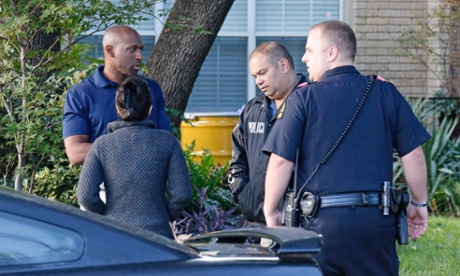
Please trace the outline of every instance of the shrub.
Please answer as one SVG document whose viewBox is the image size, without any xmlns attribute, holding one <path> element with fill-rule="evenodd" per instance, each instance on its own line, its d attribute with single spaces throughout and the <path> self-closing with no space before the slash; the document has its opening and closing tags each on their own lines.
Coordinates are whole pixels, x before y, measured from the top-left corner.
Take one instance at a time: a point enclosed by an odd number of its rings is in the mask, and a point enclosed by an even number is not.
<svg viewBox="0 0 460 276">
<path fill-rule="evenodd" d="M 412 107 L 419 119 L 431 133 L 432 138 L 422 145 L 424 152 L 427 165 L 428 179 L 428 201 L 430 210 L 435 214 L 448 213 L 454 216 L 459 216 L 460 190 L 460 168 L 457 163 L 460 157 L 460 137 L 453 137 L 453 133 L 459 121 L 458 117 L 443 116 L 446 105 L 426 99 L 413 102 Z M 394 173 L 394 182 L 396 186 L 406 187 L 405 181 L 402 175 L 402 168 L 399 156 L 395 152 Z"/>
<path fill-rule="evenodd" d="M 200 190 L 194 185 L 195 192 L 199 195 L 199 202 L 193 201 L 194 210 L 190 212 L 184 211 L 181 218 L 180 218 L 173 223 L 174 231 L 176 235 L 187 234 L 197 234 L 228 229 L 240 228 L 246 225 L 246 221 L 243 215 L 235 215 L 238 206 L 233 206 L 230 210 L 226 211 L 220 206 L 206 204 L 207 194 L 206 196 L 207 188 L 204 188 Z"/>
<path fill-rule="evenodd" d="M 207 150 L 200 156 L 194 155 L 195 141 L 190 145 L 189 144 L 184 152 L 189 170 L 193 191 L 192 201 L 183 213 L 181 217 L 173 223 L 175 233 L 178 235 L 183 234 L 195 234 L 221 230 L 226 229 L 239 228 L 244 226 L 246 222 L 244 217 L 239 210 L 239 206 L 235 204 L 231 196 L 231 192 L 226 182 L 226 173 L 228 169 L 228 163 L 223 166 L 216 165 L 212 155 Z"/>
<path fill-rule="evenodd" d="M 205 150 L 203 154 L 199 156 L 194 154 L 195 142 L 194 140 L 191 145 L 188 145 L 184 151 L 185 158 L 188 166 L 191 182 L 197 189 L 199 192 L 206 187 L 206 193 L 207 195 L 204 204 L 207 205 L 213 205 L 217 207 L 221 207 L 226 210 L 231 209 L 235 204 L 232 198 L 229 186 L 224 184 L 226 180 L 225 175 L 228 169 L 229 164 L 228 163 L 222 166 L 217 165 L 211 153 Z M 200 202 L 200 197 L 197 191 L 194 189 L 192 202 Z M 192 209 L 188 208 L 187 211 L 193 211 L 194 206 Z"/>
<path fill-rule="evenodd" d="M 36 178 L 36 182 L 32 191 L 35 194 L 52 200 L 56 200 L 74 206 L 78 206 L 76 195 L 76 189 L 78 182 L 81 166 L 72 166 L 60 163 L 62 164 L 57 164 L 51 169 L 46 167 L 37 173 Z M 31 187 L 26 186 L 29 190 Z"/>
</svg>

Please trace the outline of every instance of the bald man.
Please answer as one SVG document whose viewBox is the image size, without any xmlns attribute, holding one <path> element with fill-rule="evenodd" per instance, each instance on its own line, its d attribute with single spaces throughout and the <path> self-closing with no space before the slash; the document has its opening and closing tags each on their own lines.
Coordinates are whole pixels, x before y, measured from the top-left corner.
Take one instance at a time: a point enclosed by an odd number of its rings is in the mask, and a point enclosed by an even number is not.
<svg viewBox="0 0 460 276">
<path fill-rule="evenodd" d="M 82 164 L 91 145 L 96 138 L 107 133 L 107 124 L 112 121 L 119 120 L 115 107 L 115 95 L 117 87 L 130 75 L 137 74 L 141 67 L 143 45 L 142 40 L 138 32 L 128 26 L 119 25 L 109 28 L 103 38 L 104 66 L 99 67 L 86 79 L 69 89 L 65 101 L 63 121 L 63 136 L 66 153 L 72 165 Z M 146 78 L 152 95 L 152 110 L 150 118 L 158 129 L 171 130 L 171 126 L 165 110 L 165 101 L 160 85 L 153 80 Z"/>
<path fill-rule="evenodd" d="M 232 132 L 232 158 L 229 169 L 230 171 L 229 180 L 234 200 L 238 202 L 244 215 L 251 225 L 256 226 L 265 225 L 265 219 L 263 211 L 265 178 L 268 158 L 261 150 L 268 136 L 276 122 L 283 104 L 292 91 L 308 84 L 305 76 L 296 73 L 292 57 L 287 49 L 280 43 L 273 41 L 269 41 L 261 44 L 252 52 L 249 58 L 249 69 L 257 85 L 262 93 L 247 103 L 241 113 L 239 122 Z"/>
</svg>

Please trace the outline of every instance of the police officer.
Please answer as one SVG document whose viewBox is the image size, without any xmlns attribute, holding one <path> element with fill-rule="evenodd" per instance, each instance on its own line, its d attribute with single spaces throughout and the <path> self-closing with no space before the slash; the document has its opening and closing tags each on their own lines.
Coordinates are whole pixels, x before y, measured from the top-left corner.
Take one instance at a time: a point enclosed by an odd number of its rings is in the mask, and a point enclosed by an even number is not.
<svg viewBox="0 0 460 276">
<path fill-rule="evenodd" d="M 281 44 L 277 42 L 266 42 L 259 45 L 250 55 L 249 62 L 250 71 L 262 93 L 248 102 L 241 113 L 239 122 L 233 131 L 232 136 L 233 153 L 229 169 L 230 170 L 229 181 L 234 200 L 239 203 L 243 214 L 252 226 L 265 225 L 265 218 L 263 212 L 265 171 L 268 163 L 268 156 L 262 153 L 262 147 L 276 120 L 276 115 L 282 104 L 291 92 L 301 84 L 305 85 L 307 80 L 302 74 L 296 74 L 292 58 L 287 49 Z"/>
<path fill-rule="evenodd" d="M 306 63 L 312 84 L 296 91 L 288 98 L 283 116 L 279 117 L 263 149 L 270 157 L 266 178 L 265 202 L 264 211 L 268 226 L 281 225 L 281 211 L 278 206 L 288 184 L 296 154 L 299 147 L 298 181 L 300 187 L 310 178 L 303 191 L 313 194 L 317 200 L 317 209 L 312 218 L 301 218 L 301 227 L 323 234 L 323 244 L 321 253 L 315 256 L 325 275 L 398 275 L 399 263 L 395 247 L 396 235 L 394 214 L 383 215 L 378 196 L 382 191 L 383 182 L 392 180 L 393 149 L 397 150 L 401 158 L 412 201 L 407 210 L 410 238 L 415 239 L 424 233 L 428 225 L 427 196 L 427 171 L 421 144 L 428 140 L 430 136 L 413 113 L 408 103 L 392 84 L 378 80 L 374 80 L 367 98 L 350 129 L 326 163 L 321 162 L 349 122 L 363 96 L 368 79 L 359 73 L 354 66 L 356 50 L 356 37 L 349 25 L 340 21 L 327 21 L 311 26 L 302 62 Z"/>
</svg>

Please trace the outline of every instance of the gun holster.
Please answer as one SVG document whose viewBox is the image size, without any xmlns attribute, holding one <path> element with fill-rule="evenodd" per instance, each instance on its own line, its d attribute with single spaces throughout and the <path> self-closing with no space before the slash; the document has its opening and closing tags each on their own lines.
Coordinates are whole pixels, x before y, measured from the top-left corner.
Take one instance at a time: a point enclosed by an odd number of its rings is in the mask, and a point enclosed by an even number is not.
<svg viewBox="0 0 460 276">
<path fill-rule="evenodd" d="M 394 188 L 390 188 L 390 204 L 391 210 L 394 214 L 396 227 L 396 237 L 399 244 L 402 245 L 408 244 L 408 233 L 407 218 L 407 214 L 406 210 L 410 200 L 410 196 L 408 192 L 405 192 L 400 189 Z"/>
</svg>

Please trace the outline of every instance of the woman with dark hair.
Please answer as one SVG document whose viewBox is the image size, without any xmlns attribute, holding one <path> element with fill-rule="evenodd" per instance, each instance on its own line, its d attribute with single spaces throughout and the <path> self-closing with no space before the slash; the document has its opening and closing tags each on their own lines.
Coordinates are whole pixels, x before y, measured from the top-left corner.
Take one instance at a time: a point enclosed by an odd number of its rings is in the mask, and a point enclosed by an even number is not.
<svg viewBox="0 0 460 276">
<path fill-rule="evenodd" d="M 174 237 L 168 222 L 174 221 L 181 213 L 191 198 L 191 186 L 187 167 L 181 147 L 175 137 L 168 131 L 156 129 L 153 122 L 147 119 L 151 111 L 151 95 L 147 83 L 138 76 L 132 76 L 119 86 L 116 93 L 116 110 L 122 120 L 108 123 L 108 134 L 98 137 L 91 147 L 83 165 L 77 189 L 78 202 L 87 210 L 113 218 L 123 222 L 156 232 L 170 238 Z M 100 184 L 104 183 L 106 191 L 106 204 L 99 198 Z"/>
</svg>

